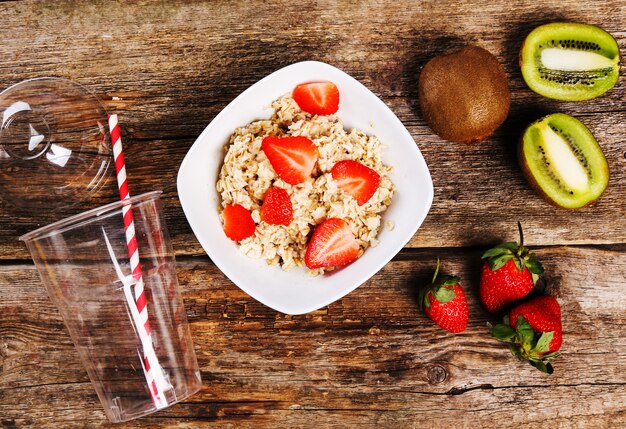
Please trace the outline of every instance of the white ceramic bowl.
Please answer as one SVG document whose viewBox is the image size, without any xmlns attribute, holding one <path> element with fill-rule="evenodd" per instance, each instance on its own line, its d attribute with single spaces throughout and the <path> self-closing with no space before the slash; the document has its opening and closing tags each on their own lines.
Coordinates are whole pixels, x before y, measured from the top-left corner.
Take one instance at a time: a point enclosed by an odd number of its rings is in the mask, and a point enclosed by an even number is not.
<svg viewBox="0 0 626 429">
<path fill-rule="evenodd" d="M 197 238 L 208 255 L 230 280 L 251 296 L 267 306 L 287 314 L 301 314 L 316 310 L 344 296 L 366 281 L 394 257 L 412 237 L 427 215 L 433 199 L 433 186 L 428 168 L 414 140 L 400 121 L 386 105 L 362 84 L 337 68 L 321 62 L 306 61 L 287 66 L 267 76 L 246 90 L 221 111 L 205 129 L 188 152 L 179 170 L 177 183 L 179 196 L 185 214 Z M 366 250 L 362 256 L 349 266 L 330 274 L 314 277 L 307 275 L 304 269 L 296 267 L 286 272 L 277 267 L 267 266 L 264 260 L 253 259 L 238 251 L 237 245 L 224 234 L 219 216 L 220 197 L 215 187 L 224 154 L 223 149 L 234 129 L 256 120 L 269 118 L 274 112 L 269 106 L 272 101 L 289 92 L 300 82 L 331 80 L 338 86 L 340 93 L 339 117 L 347 128 L 357 128 L 374 135 L 385 145 L 383 161 L 394 168 L 390 177 L 396 188 L 392 203 L 384 215 L 378 245 Z M 396 226 L 388 231 L 384 225 L 388 219 Z"/>
</svg>

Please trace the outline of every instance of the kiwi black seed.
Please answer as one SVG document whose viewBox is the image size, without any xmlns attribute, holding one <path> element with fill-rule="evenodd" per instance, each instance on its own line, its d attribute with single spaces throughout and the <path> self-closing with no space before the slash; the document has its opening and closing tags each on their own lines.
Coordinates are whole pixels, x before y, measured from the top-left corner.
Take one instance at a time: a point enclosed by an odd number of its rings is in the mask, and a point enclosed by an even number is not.
<svg viewBox="0 0 626 429">
<path fill-rule="evenodd" d="M 518 156 L 521 167 L 530 184 L 551 203 L 558 206 L 571 209 L 583 207 L 596 201 L 603 193 L 609 183 L 609 168 L 602 150 L 594 137 L 584 124 L 574 117 L 559 112 L 542 118 L 528 126 L 520 140 L 518 148 Z"/>
<path fill-rule="evenodd" d="M 453 142 L 466 143 L 481 141 L 487 138 L 507 117 L 510 105 L 510 95 L 507 78 L 503 67 L 493 55 L 485 49 L 475 46 L 468 46 L 458 51 L 435 57 L 424 66 L 419 79 L 419 101 L 424 118 L 433 131 L 442 138 Z"/>
<path fill-rule="evenodd" d="M 577 101 L 590 99 L 600 96 L 613 87 L 618 80 L 620 55 L 617 42 L 610 34 L 596 26 L 577 23 L 551 23 L 535 28 L 526 38 L 520 51 L 520 66 L 525 81 L 532 90 L 546 97 L 566 101 Z"/>
</svg>

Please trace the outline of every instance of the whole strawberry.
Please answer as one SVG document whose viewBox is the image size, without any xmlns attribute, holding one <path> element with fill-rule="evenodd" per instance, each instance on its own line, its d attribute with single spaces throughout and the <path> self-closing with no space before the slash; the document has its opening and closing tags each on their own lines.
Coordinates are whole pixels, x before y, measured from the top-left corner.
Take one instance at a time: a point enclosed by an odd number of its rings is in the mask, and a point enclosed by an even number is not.
<svg viewBox="0 0 626 429">
<path fill-rule="evenodd" d="M 540 296 L 514 307 L 504 319 L 504 323 L 496 325 L 492 330 L 492 335 L 500 340 L 512 342 L 511 353 L 523 360 L 527 360 L 533 366 L 540 370 L 549 374 L 553 373 L 553 367 L 548 361 L 558 356 L 562 341 L 561 311 L 558 302 L 552 296 Z"/>
<path fill-rule="evenodd" d="M 420 310 L 424 309 L 425 314 L 440 327 L 452 333 L 458 333 L 463 331 L 467 328 L 469 314 L 467 302 L 465 295 L 459 284 L 459 277 L 442 276 L 437 280 L 440 264 L 439 258 L 436 269 L 431 283 L 420 289 L 418 303 Z"/>
<path fill-rule="evenodd" d="M 509 304 L 528 295 L 533 289 L 538 278 L 544 271 L 543 267 L 533 254 L 523 245 L 523 231 L 520 223 L 518 222 L 520 238 L 520 244 L 509 242 L 501 244 L 487 251 L 482 255 L 482 259 L 486 259 L 482 267 L 480 286 L 480 299 L 487 311 L 492 312 L 499 311 Z"/>
</svg>

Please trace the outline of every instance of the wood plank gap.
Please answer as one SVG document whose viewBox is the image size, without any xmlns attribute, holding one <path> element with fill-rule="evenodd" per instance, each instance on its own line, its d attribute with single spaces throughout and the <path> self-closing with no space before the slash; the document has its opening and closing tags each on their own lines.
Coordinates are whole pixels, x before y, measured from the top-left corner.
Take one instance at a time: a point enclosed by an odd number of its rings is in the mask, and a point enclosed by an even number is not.
<svg viewBox="0 0 626 429">
<path fill-rule="evenodd" d="M 391 260 L 402 260 L 402 256 L 414 255 L 427 252 L 444 252 L 448 253 L 481 251 L 489 248 L 492 246 L 461 246 L 457 247 L 432 247 L 410 248 L 404 248 Z M 609 244 L 554 244 L 534 246 L 525 246 L 532 250 L 536 250 L 563 247 L 579 249 L 586 249 L 602 251 L 609 251 L 622 252 L 626 251 L 626 243 L 613 243 Z M 493 243 L 495 246 L 497 243 Z"/>
<path fill-rule="evenodd" d="M 88 380 L 86 381 L 73 381 L 53 383 L 46 383 L 30 385 L 14 386 L 6 386 L 2 387 L 2 390 L 5 391 L 21 389 L 27 389 L 43 387 L 54 386 L 58 386 L 81 385 L 89 385 L 92 383 Z"/>
<path fill-rule="evenodd" d="M 433 253 L 445 253 L 447 254 L 459 252 L 467 252 L 469 253 L 488 249 L 491 246 L 462 246 L 458 247 L 433 247 L 411 248 L 403 248 L 391 261 L 413 260 L 415 256 L 430 252 Z M 563 247 L 578 249 L 585 249 L 602 251 L 621 252 L 626 252 L 626 243 L 613 243 L 611 244 L 555 244 L 536 246 L 526 246 L 531 250 L 536 250 Z M 32 259 L 15 258 L 17 259 L 0 259 L 0 267 L 14 267 L 34 266 Z M 196 261 L 200 262 L 207 261 L 212 262 L 207 255 L 183 255 L 176 255 L 177 262 L 185 262 Z"/>
<path fill-rule="evenodd" d="M 518 385 L 494 386 L 491 384 L 483 384 L 474 386 L 460 387 L 454 387 L 444 393 L 436 392 L 414 392 L 417 393 L 423 393 L 431 395 L 433 394 L 440 395 L 458 395 L 475 390 L 499 390 L 525 388 L 542 388 L 573 387 L 575 388 L 580 387 L 603 386 L 626 386 L 626 383 L 618 382 L 615 383 L 611 382 L 600 382 L 596 383 L 575 383 L 553 384 L 539 385 L 541 384 Z M 403 390 L 403 392 L 410 393 L 412 392 Z"/>
<path fill-rule="evenodd" d="M 196 135 L 171 135 L 164 137 L 127 137 L 127 139 L 130 139 L 135 142 L 142 142 L 165 141 L 180 141 L 193 140 L 195 141 L 203 130 Z"/>
</svg>

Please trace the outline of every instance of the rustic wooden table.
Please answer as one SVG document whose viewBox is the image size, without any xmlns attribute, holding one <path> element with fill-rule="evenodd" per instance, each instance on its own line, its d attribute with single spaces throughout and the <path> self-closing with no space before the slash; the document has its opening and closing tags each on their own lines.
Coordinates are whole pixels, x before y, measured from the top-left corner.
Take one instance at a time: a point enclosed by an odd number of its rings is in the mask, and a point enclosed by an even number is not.
<svg viewBox="0 0 626 429">
<path fill-rule="evenodd" d="M 54 75 L 77 80 L 99 95 L 110 111 L 118 112 L 125 129 L 128 174 L 133 194 L 163 188 L 166 215 L 177 256 L 179 277 L 203 378 L 203 390 L 183 403 L 118 427 L 195 427 L 206 424 L 221 427 L 350 427 L 358 425 L 372 427 L 537 427 L 626 427 L 626 193 L 626 84 L 623 76 L 613 90 L 593 101 L 570 103 L 551 102 L 527 89 L 517 65 L 520 42 L 537 25 L 560 19 L 599 24 L 615 36 L 624 56 L 626 45 L 626 4 L 622 1 L 562 1 L 552 4 L 478 0 L 474 2 L 389 0 L 337 2 L 102 2 L 8 2 L 0 4 L 0 84 L 2 88 L 27 78 Z M 178 201 L 175 183 L 180 162 L 201 131 L 224 106 L 251 84 L 278 68 L 305 59 L 321 60 L 341 68 L 369 87 L 394 111 L 410 131 L 430 167 L 436 194 L 428 219 L 404 249 L 374 277 L 348 296 L 318 311 L 303 316 L 286 316 L 259 304 L 236 287 L 209 260 L 191 232 Z M 0 427 L 96 427 L 109 426 L 57 310 L 48 299 L 27 251 L 16 237 L 58 218 L 43 207 L 34 213 L 16 213 L 0 206 Z M 548 267 L 547 279 L 562 306 L 564 329 L 563 356 L 555 361 L 556 372 L 550 377 L 512 358 L 506 347 L 489 336 L 487 323 L 495 320 L 483 311 L 476 297 L 481 253 L 489 244 L 516 239 L 516 220 L 524 224 L 527 240 Z M 491 138 L 480 144 L 461 145 L 444 142 L 429 131 L 419 112 L 416 87 L 420 69 L 430 57 L 471 42 L 491 50 L 505 66 L 513 93 L 510 117 Z M 596 206 L 571 212 L 550 207 L 529 188 L 517 166 L 514 146 L 524 126 L 544 113 L 560 111 L 575 115 L 588 125 L 602 146 L 611 168 L 610 186 Z M 471 315 L 468 330 L 455 336 L 437 328 L 416 309 L 416 286 L 428 279 L 438 254 L 446 270 L 460 274 L 468 295 Z M 115 199 L 114 188 L 81 210 Z"/>
</svg>

